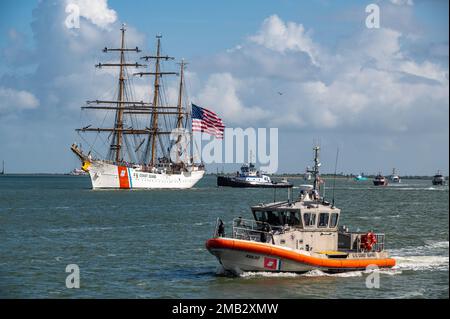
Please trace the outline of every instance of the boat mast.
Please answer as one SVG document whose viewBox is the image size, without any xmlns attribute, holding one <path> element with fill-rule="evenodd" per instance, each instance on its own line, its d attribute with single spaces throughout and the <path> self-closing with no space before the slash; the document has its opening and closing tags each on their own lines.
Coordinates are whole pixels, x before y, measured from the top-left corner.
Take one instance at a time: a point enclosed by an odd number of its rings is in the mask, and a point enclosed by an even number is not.
<svg viewBox="0 0 450 319">
<path fill-rule="evenodd" d="M 184 80 L 184 69 L 186 64 L 182 58 L 180 65 L 180 76 L 179 91 L 177 109 L 178 107 L 177 127 L 180 130 L 183 126 L 182 120 L 183 122 L 182 103 L 183 90 Z"/>
<path fill-rule="evenodd" d="M 148 108 L 150 106 L 142 102 L 133 102 L 125 101 L 125 67 L 130 66 L 137 67 L 144 67 L 145 65 L 134 63 L 126 63 L 125 58 L 125 52 L 129 51 L 140 52 L 138 47 L 130 49 L 125 48 L 125 24 L 122 24 L 121 33 L 121 43 L 120 48 L 104 48 L 102 52 L 120 52 L 120 59 L 119 63 L 100 63 L 96 65 L 97 68 L 108 67 L 120 67 L 119 80 L 119 88 L 117 101 L 103 101 L 99 100 L 93 101 L 87 101 L 88 106 L 82 107 L 82 109 L 92 109 L 115 110 L 115 119 L 113 128 L 93 128 L 89 125 L 81 129 L 77 129 L 78 132 L 110 132 L 112 135 L 108 158 L 109 159 L 117 163 L 123 160 L 122 154 L 123 138 L 123 134 L 142 134 L 148 132 L 145 130 L 136 130 L 132 128 L 124 129 L 124 114 L 127 113 L 135 112 L 136 107 Z M 91 106 L 91 104 L 96 104 L 100 106 Z"/>
<path fill-rule="evenodd" d="M 157 35 L 157 47 L 156 56 L 145 56 L 141 57 L 147 61 L 150 59 L 156 59 L 155 68 L 155 72 L 141 72 L 135 74 L 140 76 L 147 75 L 154 75 L 154 88 L 153 101 L 152 108 L 153 110 L 151 118 L 151 128 L 145 154 L 147 155 L 150 147 L 151 153 L 150 166 L 154 167 L 156 163 L 155 159 L 156 155 L 156 140 L 159 134 L 158 118 L 158 114 L 163 114 L 160 112 L 158 112 L 158 108 L 163 106 L 158 106 L 160 81 L 159 80 L 161 76 L 171 74 L 176 75 L 176 72 L 160 72 L 160 60 L 162 59 L 166 60 L 172 59 L 173 61 L 174 57 L 165 56 L 161 56 L 161 35 Z"/>
<path fill-rule="evenodd" d="M 181 133 L 181 129 L 183 128 L 183 119 L 182 106 L 183 108 L 182 101 L 183 96 L 184 76 L 184 69 L 186 64 L 184 60 L 185 59 L 182 59 L 180 65 L 180 75 L 179 90 L 177 108 L 177 123 L 176 128 L 178 129 L 178 133 Z M 178 149 L 176 153 L 176 159 L 177 163 L 180 163 L 180 150 Z M 181 140 L 181 135 L 178 135 L 176 143 L 177 146 L 179 146 L 180 138 Z"/>
<path fill-rule="evenodd" d="M 123 119 L 123 104 L 124 98 L 123 100 L 124 90 L 124 61 L 125 63 L 124 50 L 125 27 L 126 26 L 122 25 L 121 32 L 121 38 L 120 61 L 119 88 L 118 99 L 118 108 L 116 114 L 115 127 L 117 130 L 115 133 L 116 138 L 112 140 L 113 144 L 111 144 L 110 149 L 115 152 L 115 160 L 118 164 L 122 159 L 121 157 L 122 141 Z M 114 140 L 116 140 L 116 144 L 114 144 Z"/>
<path fill-rule="evenodd" d="M 319 161 L 319 153 L 320 147 L 318 146 L 316 146 L 313 148 L 314 152 L 314 165 L 312 170 L 310 169 L 306 171 L 310 172 L 314 176 L 314 180 L 313 189 L 315 190 L 319 190 L 320 186 L 320 180 L 319 173 L 320 175 L 319 169 L 320 165 L 321 165 Z"/>
</svg>

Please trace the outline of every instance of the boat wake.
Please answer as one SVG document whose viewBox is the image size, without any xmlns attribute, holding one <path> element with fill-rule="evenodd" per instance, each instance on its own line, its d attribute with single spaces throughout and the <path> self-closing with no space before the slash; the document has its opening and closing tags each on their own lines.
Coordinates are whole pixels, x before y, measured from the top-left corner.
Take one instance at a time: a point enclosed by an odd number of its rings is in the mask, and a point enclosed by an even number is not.
<svg viewBox="0 0 450 319">
<path fill-rule="evenodd" d="M 353 271 L 338 273 L 327 273 L 320 270 L 316 269 L 302 274 L 289 272 L 278 273 L 270 272 L 244 272 L 238 277 L 245 278 L 291 278 L 298 277 L 296 278 L 309 277 L 335 277 L 340 278 L 361 277 L 365 275 L 373 272 L 373 270 L 361 271 Z M 380 274 L 391 275 L 401 274 L 403 271 L 396 269 L 383 269 L 378 271 Z"/>
<path fill-rule="evenodd" d="M 449 250 L 449 241 L 430 241 L 421 246 L 412 246 L 390 251 L 392 255 L 396 260 L 397 264 L 394 269 L 402 270 L 423 271 L 449 271 L 449 258 L 448 254 Z"/>
</svg>

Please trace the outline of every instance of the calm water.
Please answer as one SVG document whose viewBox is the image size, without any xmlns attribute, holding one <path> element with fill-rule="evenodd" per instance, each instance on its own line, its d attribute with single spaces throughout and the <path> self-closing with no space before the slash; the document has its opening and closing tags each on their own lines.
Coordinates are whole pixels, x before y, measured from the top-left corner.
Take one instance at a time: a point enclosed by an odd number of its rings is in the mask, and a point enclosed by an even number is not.
<svg viewBox="0 0 450 319">
<path fill-rule="evenodd" d="M 365 285 L 367 274 L 360 272 L 336 275 L 327 275 L 318 271 L 301 275 L 293 274 L 276 275 L 247 273 L 238 278 L 221 276 L 216 259 L 205 250 L 204 243 L 212 233 L 216 217 L 221 216 L 226 222 L 237 216 L 250 217 L 248 205 L 274 200 L 274 190 L 215 188 L 215 176 L 206 176 L 195 189 L 180 191 L 91 191 L 89 178 L 62 176 L 3 176 L 0 180 L 0 298 L 90 298 L 261 298 L 268 297 L 291 298 L 449 298 L 449 187 L 431 187 L 431 181 L 404 180 L 402 184 L 383 188 L 372 187 L 370 182 L 336 181 L 337 206 L 343 211 L 341 222 L 352 229 L 384 231 L 387 237 L 387 247 L 398 262 L 396 269 L 381 272 L 380 289 L 367 289 Z M 65 267 L 73 262 L 80 267 L 81 289 L 67 289 Z M 278 200 L 286 196 L 286 190 L 277 190 Z"/>
</svg>

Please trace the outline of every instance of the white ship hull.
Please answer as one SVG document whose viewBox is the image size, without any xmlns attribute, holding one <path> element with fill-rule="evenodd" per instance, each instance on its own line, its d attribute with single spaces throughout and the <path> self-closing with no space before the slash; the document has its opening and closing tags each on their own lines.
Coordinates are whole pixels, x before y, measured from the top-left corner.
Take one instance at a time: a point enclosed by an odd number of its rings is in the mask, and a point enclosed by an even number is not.
<svg viewBox="0 0 450 319">
<path fill-rule="evenodd" d="M 119 166 L 99 161 L 93 161 L 89 167 L 89 173 L 91 180 L 93 189 L 187 189 L 192 187 L 203 177 L 205 170 L 194 170 L 190 172 L 185 172 L 173 174 L 145 172 L 137 169 L 124 166 Z"/>
</svg>

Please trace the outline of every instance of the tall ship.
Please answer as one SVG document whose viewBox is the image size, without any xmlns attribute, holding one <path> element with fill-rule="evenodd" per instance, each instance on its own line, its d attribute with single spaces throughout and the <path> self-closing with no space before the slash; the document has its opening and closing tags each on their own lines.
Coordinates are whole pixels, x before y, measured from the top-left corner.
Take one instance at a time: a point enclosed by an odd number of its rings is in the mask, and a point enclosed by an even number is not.
<svg viewBox="0 0 450 319">
<path fill-rule="evenodd" d="M 243 164 L 240 169 L 240 171 L 236 172 L 235 176 L 225 176 L 221 175 L 217 176 L 217 185 L 220 186 L 236 187 L 247 188 L 245 187 L 254 188 L 286 188 L 293 187 L 293 184 L 284 179 L 278 182 L 274 181 L 268 176 L 263 174 L 257 170 L 254 164 L 250 162 L 249 164 Z"/>
<path fill-rule="evenodd" d="M 184 74 L 186 63 L 182 60 L 178 72 L 164 71 L 164 63 L 175 59 L 161 52 L 161 35 L 157 36 L 156 53 L 140 57 L 154 68 L 148 72 L 129 73 L 131 68 L 142 68 L 148 66 L 137 62 L 129 62 L 125 59 L 131 54 L 142 52 L 138 47 L 127 47 L 125 39 L 126 29 L 122 24 L 119 48 L 104 48 L 102 52 L 119 54 L 119 62 L 98 63 L 95 67 L 102 68 L 110 67 L 118 69 L 118 82 L 115 86 L 117 94 L 110 99 L 88 101 L 82 109 L 88 111 L 107 112 L 97 117 L 103 119 L 102 127 L 94 127 L 90 124 L 76 130 L 85 142 L 84 133 L 95 134 L 94 141 L 103 141 L 107 149 L 106 154 L 102 155 L 90 143 L 90 149 L 87 153 L 74 143 L 70 148 L 82 163 L 82 169 L 89 173 L 93 189 L 158 189 L 163 188 L 184 189 L 193 187 L 203 176 L 205 172 L 203 163 L 194 160 L 192 143 L 182 143 L 192 137 L 191 110 L 185 101 Z M 136 101 L 134 97 L 133 76 L 152 76 L 152 82 L 149 86 L 150 97 L 148 102 Z M 177 105 L 168 105 L 164 79 L 172 75 L 179 75 Z M 107 124 L 108 114 L 111 121 Z"/>
<path fill-rule="evenodd" d="M 439 170 L 434 176 L 432 180 L 432 184 L 435 185 L 445 185 L 445 178 L 440 172 Z"/>
<path fill-rule="evenodd" d="M 401 183 L 401 179 L 399 175 L 397 173 L 395 168 L 394 167 L 392 173 L 389 178 L 392 183 Z"/>
<path fill-rule="evenodd" d="M 338 226 L 341 218 L 341 210 L 335 206 L 334 200 L 330 203 L 321 196 L 321 186 L 319 168 L 319 147 L 315 147 L 315 163 L 312 172 L 314 182 L 311 187 L 302 187 L 299 196 L 292 201 L 292 189 L 289 189 L 287 201 L 257 204 L 251 207 L 252 219 L 245 219 L 241 217 L 234 219 L 231 228 L 227 229 L 221 218 L 217 220 L 213 237 L 207 240 L 206 247 L 209 252 L 216 257 L 226 271 L 238 275 L 246 271 L 279 272 L 305 272 L 317 269 L 328 273 L 362 270 L 375 266 L 382 268 L 392 268 L 396 262 L 385 249 L 385 235 L 369 229 L 365 232 L 351 231 L 345 226 Z"/>
<path fill-rule="evenodd" d="M 373 182 L 374 186 L 386 186 L 388 185 L 388 181 L 385 176 L 384 176 L 380 173 L 379 173 L 374 177 Z"/>
</svg>

